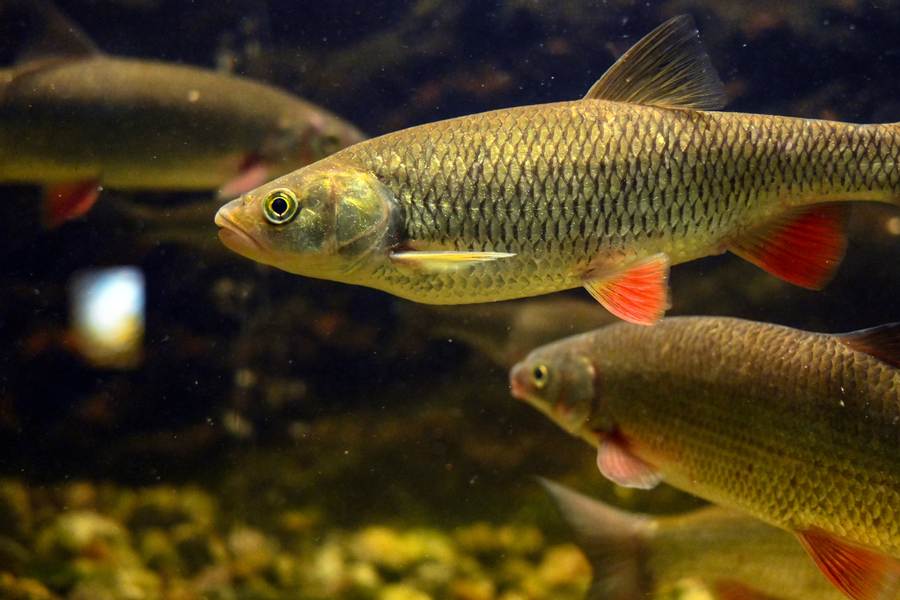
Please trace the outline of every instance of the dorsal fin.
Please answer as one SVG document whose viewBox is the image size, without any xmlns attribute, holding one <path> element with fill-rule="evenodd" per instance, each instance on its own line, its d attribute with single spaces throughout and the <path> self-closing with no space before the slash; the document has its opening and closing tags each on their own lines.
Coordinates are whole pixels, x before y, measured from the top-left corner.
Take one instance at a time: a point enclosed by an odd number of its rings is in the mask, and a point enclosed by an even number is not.
<svg viewBox="0 0 900 600">
<path fill-rule="evenodd" d="M 87 34 L 50 2 L 46 0 L 10 0 L 11 9 L 25 18 L 30 30 L 29 40 L 17 54 L 17 63 L 21 64 L 69 58 L 81 58 L 101 53 Z"/>
<path fill-rule="evenodd" d="M 593 580 L 586 600 L 633 600 L 647 597 L 652 590 L 653 583 L 645 572 L 644 565 L 646 546 L 654 529 L 653 519 L 645 515 L 629 513 L 616 509 L 561 485 L 542 478 L 537 478 L 554 502 L 575 536 L 578 544 L 587 556 L 593 569 Z"/>
<path fill-rule="evenodd" d="M 870 355 L 896 368 L 900 368 L 900 321 L 844 334 L 837 336 L 840 341 L 854 350 Z"/>
<path fill-rule="evenodd" d="M 682 14 L 667 21 L 645 36 L 620 57 L 587 92 L 584 99 L 600 99 L 664 107 L 714 110 L 722 108 L 726 102 L 724 87 L 703 46 L 692 17 Z"/>
</svg>

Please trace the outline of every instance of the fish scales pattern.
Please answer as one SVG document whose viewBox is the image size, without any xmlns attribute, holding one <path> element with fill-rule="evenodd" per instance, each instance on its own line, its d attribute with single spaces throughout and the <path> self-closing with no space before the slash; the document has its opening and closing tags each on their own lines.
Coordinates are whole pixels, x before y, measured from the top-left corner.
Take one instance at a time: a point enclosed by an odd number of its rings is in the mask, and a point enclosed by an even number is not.
<svg viewBox="0 0 900 600">
<path fill-rule="evenodd" d="M 600 377 L 609 372 L 631 380 L 626 391 L 598 397 L 598 410 L 608 410 L 627 437 L 640 441 L 648 455 L 678 457 L 665 479 L 715 501 L 740 508 L 777 525 L 794 530 L 818 527 L 900 557 L 900 433 L 895 425 L 900 417 L 900 371 L 870 356 L 851 350 L 833 336 L 802 332 L 777 326 L 726 319 L 687 318 L 667 320 L 652 328 L 619 325 L 611 335 L 586 341 L 600 367 Z"/>
<path fill-rule="evenodd" d="M 804 205 L 824 200 L 855 199 L 861 195 L 897 197 L 900 186 L 895 162 L 898 150 L 895 126 L 862 126 L 792 118 L 677 110 L 591 100 L 506 109 L 411 128 L 356 145 L 336 156 L 373 171 L 395 194 L 401 207 L 404 239 L 417 249 L 516 252 L 517 257 L 458 271 L 414 277 L 383 267 L 379 275 L 414 297 L 433 302 L 459 302 L 509 298 L 577 286 L 588 265 L 601 268 L 665 251 L 674 264 L 726 249 L 729 241 L 785 211 L 786 205 Z"/>
</svg>

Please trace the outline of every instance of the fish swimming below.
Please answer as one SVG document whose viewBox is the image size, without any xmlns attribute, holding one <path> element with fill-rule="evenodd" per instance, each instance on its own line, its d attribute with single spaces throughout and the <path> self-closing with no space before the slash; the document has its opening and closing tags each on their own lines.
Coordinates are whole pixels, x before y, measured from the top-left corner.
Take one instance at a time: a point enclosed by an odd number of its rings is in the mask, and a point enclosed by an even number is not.
<svg viewBox="0 0 900 600">
<path fill-rule="evenodd" d="M 312 162 L 364 138 L 357 129 L 322 108 L 270 86 L 228 74 L 171 63 L 114 57 L 100 52 L 84 33 L 43 0 L 32 0 L 24 12 L 44 31 L 16 65 L 0 71 L 0 183 L 35 183 L 45 185 L 45 221 L 50 227 L 89 211 L 103 187 L 125 190 L 217 190 L 231 198 L 276 176 Z M 22 1 L 4 4 L 21 9 Z"/>
<path fill-rule="evenodd" d="M 680 317 L 667 319 L 651 328 L 621 323 L 538 348 L 510 371 L 512 394 L 531 404 L 565 429 L 598 447 L 598 467 L 605 476 L 622 485 L 648 489 L 663 480 L 675 487 L 793 532 L 832 582 L 853 599 L 897 598 L 900 593 L 900 323 L 843 335 L 811 333 L 780 326 L 728 318 Z"/>
<path fill-rule="evenodd" d="M 702 508 L 687 514 L 674 516 L 655 516 L 625 512 L 550 481 L 540 481 L 556 504 L 592 565 L 594 578 L 586 600 L 638 600 L 644 598 L 671 598 L 674 590 L 688 582 L 698 582 L 719 600 L 840 600 L 844 596 L 828 582 L 797 541 L 788 533 L 741 513 L 717 507 Z"/>
<path fill-rule="evenodd" d="M 896 204 L 900 199 L 900 125 L 862 125 L 764 115 L 710 112 L 724 105 L 725 93 L 689 16 L 668 20 L 625 53 L 581 100 L 504 109 L 414 127 L 365 141 L 267 184 L 222 207 L 216 217 L 222 242 L 248 258 L 297 274 L 368 286 L 419 302 L 435 304 L 477 303 L 537 295 L 582 286 L 613 314 L 632 322 L 652 325 L 667 309 L 669 266 L 729 250 L 790 283 L 814 289 L 824 286 L 842 259 L 846 243 L 843 202 L 868 200 Z"/>
</svg>

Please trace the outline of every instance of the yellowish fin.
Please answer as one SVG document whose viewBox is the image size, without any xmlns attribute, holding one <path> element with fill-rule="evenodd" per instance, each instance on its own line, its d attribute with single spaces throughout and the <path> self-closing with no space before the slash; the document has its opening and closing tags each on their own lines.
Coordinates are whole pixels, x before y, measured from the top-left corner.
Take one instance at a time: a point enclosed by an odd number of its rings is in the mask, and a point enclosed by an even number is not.
<svg viewBox="0 0 900 600">
<path fill-rule="evenodd" d="M 722 108 L 726 102 L 724 88 L 701 41 L 693 19 L 687 15 L 680 15 L 665 22 L 644 37 L 618 59 L 590 89 L 584 99 L 598 99 L 673 108 L 684 108 L 704 110 L 714 110 Z"/>
<path fill-rule="evenodd" d="M 471 267 L 476 264 L 514 257 L 515 253 L 495 252 L 461 251 L 406 251 L 391 253 L 390 258 L 396 265 L 415 269 L 436 272 L 442 272 Z"/>
</svg>

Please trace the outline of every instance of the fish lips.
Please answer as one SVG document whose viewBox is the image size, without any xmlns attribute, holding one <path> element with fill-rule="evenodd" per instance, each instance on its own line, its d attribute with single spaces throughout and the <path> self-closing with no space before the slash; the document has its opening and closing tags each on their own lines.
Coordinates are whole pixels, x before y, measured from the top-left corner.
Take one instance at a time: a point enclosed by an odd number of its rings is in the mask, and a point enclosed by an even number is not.
<svg viewBox="0 0 900 600">
<path fill-rule="evenodd" d="M 217 211 L 214 221 L 219 228 L 218 236 L 221 242 L 229 249 L 239 254 L 250 257 L 257 256 L 264 250 L 260 243 L 242 227 L 238 223 L 233 216 L 233 212 L 242 206 L 242 199 L 236 199 L 224 205 Z"/>
</svg>

